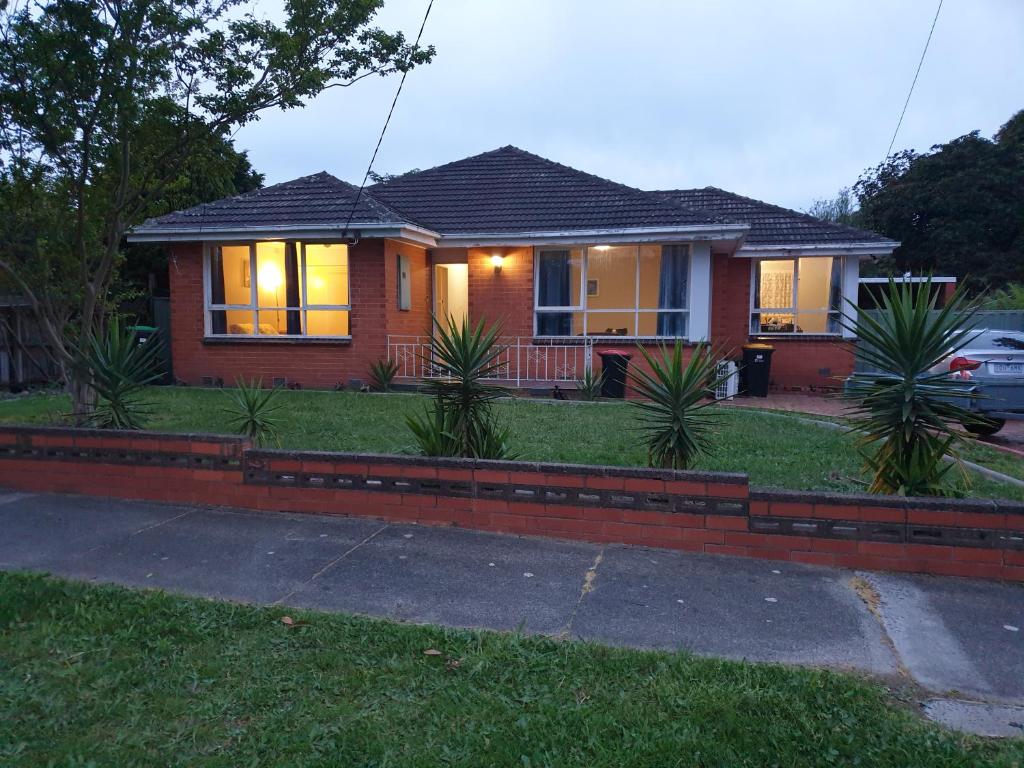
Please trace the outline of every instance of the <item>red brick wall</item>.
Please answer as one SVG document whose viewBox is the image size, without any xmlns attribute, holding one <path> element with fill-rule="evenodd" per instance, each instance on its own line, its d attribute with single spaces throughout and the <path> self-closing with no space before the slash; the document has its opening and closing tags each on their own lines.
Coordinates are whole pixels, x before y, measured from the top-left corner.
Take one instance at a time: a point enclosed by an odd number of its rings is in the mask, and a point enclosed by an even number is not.
<svg viewBox="0 0 1024 768">
<path fill-rule="evenodd" d="M 856 345 L 854 341 L 821 337 L 789 338 L 775 336 L 759 339 L 775 347 L 772 362 L 771 387 L 780 390 L 834 390 L 842 387 L 841 379 L 853 372 Z M 751 264 L 749 259 L 732 257 L 725 254 L 714 254 L 713 259 L 711 325 L 711 339 L 738 360 L 742 355 L 742 346 L 753 339 L 749 335 L 750 312 Z"/>
<path fill-rule="evenodd" d="M 220 378 L 228 386 L 238 378 L 259 379 L 269 386 L 274 378 L 284 378 L 308 388 L 329 388 L 354 378 L 367 380 L 370 363 L 385 356 L 387 333 L 422 333 L 427 326 L 429 314 L 429 285 L 426 253 L 423 249 L 387 241 L 368 239 L 350 248 L 349 257 L 351 276 L 351 342 L 317 342 L 300 340 L 236 341 L 203 341 L 204 330 L 201 244 L 194 243 L 172 246 L 170 273 L 173 362 L 176 378 L 190 384 L 201 384 L 204 377 Z M 398 311 L 396 253 L 410 256 L 412 310 Z"/>
<path fill-rule="evenodd" d="M 923 499 L 750 489 L 745 475 L 397 456 L 255 451 L 241 438 L 28 427 L 0 427 L 0 486 L 33 491 L 83 493 L 107 497 L 243 507 L 262 510 L 376 517 L 381 519 L 593 541 L 635 544 L 713 554 L 743 556 L 861 569 L 893 570 L 1024 581 L 1024 503 Z"/>
<path fill-rule="evenodd" d="M 518 248 L 473 248 L 467 250 L 470 319 L 473 323 L 483 319 L 489 324 L 500 320 L 504 336 L 530 338 L 533 334 L 533 252 L 531 247 Z M 495 254 L 503 256 L 504 261 L 500 272 L 496 272 L 490 258 Z"/>
</svg>

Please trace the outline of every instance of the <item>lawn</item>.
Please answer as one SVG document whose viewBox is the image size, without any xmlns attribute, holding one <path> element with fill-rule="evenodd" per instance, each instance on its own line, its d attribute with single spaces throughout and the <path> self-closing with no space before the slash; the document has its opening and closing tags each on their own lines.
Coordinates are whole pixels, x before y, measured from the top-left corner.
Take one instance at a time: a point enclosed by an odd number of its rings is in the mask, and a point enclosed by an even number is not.
<svg viewBox="0 0 1024 768">
<path fill-rule="evenodd" d="M 722 407 L 713 409 L 716 433 L 714 453 L 699 460 L 696 469 L 748 473 L 754 485 L 799 489 L 853 491 L 865 489 L 860 460 L 852 446 L 852 438 L 843 432 L 807 423 L 801 416 Z M 511 443 L 522 459 L 627 466 L 644 466 L 647 458 L 636 430 L 635 410 L 629 403 L 589 403 L 515 399 L 498 403 L 498 413 L 512 428 Z M 279 396 L 286 407 L 278 412 L 281 446 L 286 448 L 396 453 L 413 451 L 411 435 L 405 423 L 406 416 L 421 411 L 427 402 L 423 396 L 411 394 L 369 394 L 350 392 L 284 391 Z M 179 387 L 153 387 L 146 394 L 154 412 L 149 424 L 152 430 L 226 432 L 228 397 L 225 391 Z M 62 423 L 70 407 L 64 395 L 44 394 L 0 401 L 0 423 Z M 970 459 L 1007 473 L 1024 477 L 1020 461 L 978 444 L 966 453 Z M 1024 499 L 1024 489 L 975 476 L 970 493 L 976 496 Z"/>
<path fill-rule="evenodd" d="M 225 766 L 258 765 L 331 766 L 781 766 L 1019 766 L 1024 760 L 1024 741 L 998 742 L 958 735 L 922 721 L 909 703 L 877 683 L 828 671 L 702 659 L 683 654 L 636 651 L 516 635 L 404 625 L 366 618 L 247 606 L 110 587 L 87 586 L 36 576 L 0 573 L 0 764 L 7 766 Z"/>
</svg>

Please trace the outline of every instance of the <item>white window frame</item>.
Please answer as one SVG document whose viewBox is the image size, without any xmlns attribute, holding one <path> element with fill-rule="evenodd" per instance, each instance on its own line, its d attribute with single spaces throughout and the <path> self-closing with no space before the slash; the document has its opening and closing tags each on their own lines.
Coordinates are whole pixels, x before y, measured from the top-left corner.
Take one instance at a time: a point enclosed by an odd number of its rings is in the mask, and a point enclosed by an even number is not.
<svg viewBox="0 0 1024 768">
<path fill-rule="evenodd" d="M 813 314 L 826 315 L 826 327 L 828 316 L 837 315 L 841 318 L 846 314 L 841 306 L 838 310 L 829 308 L 822 310 L 817 309 L 801 310 L 799 304 L 800 261 L 804 259 L 821 258 L 829 258 L 839 261 L 840 294 L 845 300 L 846 296 L 847 265 L 845 257 L 838 255 L 823 254 L 819 256 L 788 256 L 757 258 L 751 260 L 750 295 L 749 301 L 750 309 L 748 317 L 748 336 L 791 337 L 821 337 L 838 338 L 845 336 L 841 323 L 838 331 L 812 332 L 799 331 L 795 329 L 797 316 L 801 314 L 809 315 Z M 766 261 L 789 261 L 794 263 L 794 274 L 791 306 L 783 308 L 764 308 L 755 306 L 755 298 L 759 293 L 757 284 L 758 268 L 759 264 Z M 794 331 L 770 331 L 754 330 L 755 316 L 760 327 L 760 316 L 765 313 L 774 314 L 792 315 L 794 320 Z"/>
<path fill-rule="evenodd" d="M 204 334 L 206 338 L 233 340 L 259 339 L 264 341 L 278 339 L 351 340 L 351 333 L 344 335 L 325 335 L 287 334 L 259 335 L 258 312 L 297 311 L 302 312 L 301 327 L 308 328 L 307 312 L 321 310 L 349 312 L 348 327 L 351 332 L 351 304 L 352 276 L 350 252 L 346 247 L 347 291 L 347 304 L 305 304 L 307 294 L 306 245 L 348 245 L 344 243 L 325 241 L 272 240 L 268 241 L 225 242 L 208 242 L 204 244 L 203 262 L 204 310 Z M 299 260 L 300 294 L 302 307 L 258 307 L 257 245 L 261 242 L 278 242 L 291 243 L 297 247 Z M 213 304 L 212 299 L 212 251 L 221 246 L 247 246 L 249 250 L 250 304 Z M 229 311 L 248 311 L 252 313 L 252 332 L 248 334 L 213 334 L 212 329 L 212 312 Z"/>
<path fill-rule="evenodd" d="M 617 244 L 612 247 L 629 247 L 635 249 L 634 264 L 634 279 L 635 291 L 633 308 L 605 309 L 588 309 L 586 290 L 589 266 L 589 252 L 597 246 L 590 245 L 538 246 L 534 248 L 534 292 L 533 331 L 535 338 L 546 340 L 582 339 L 599 340 L 665 340 L 680 339 L 688 342 L 691 335 L 693 282 L 694 278 L 694 250 L 692 242 L 677 243 Z M 666 245 L 683 245 L 687 247 L 687 307 L 683 309 L 640 308 L 640 249 L 644 244 L 660 248 Z M 566 251 L 580 250 L 582 258 L 579 292 L 580 304 L 568 306 L 539 306 L 540 286 L 539 282 L 540 256 L 543 252 Z M 588 319 L 591 315 L 610 314 L 625 314 L 630 312 L 634 314 L 633 329 L 640 329 L 640 315 L 668 313 L 685 315 L 686 319 L 686 337 L 636 334 L 624 335 L 588 334 Z M 560 314 L 580 312 L 583 316 L 583 332 L 579 335 L 543 335 L 538 332 L 538 314 Z"/>
</svg>

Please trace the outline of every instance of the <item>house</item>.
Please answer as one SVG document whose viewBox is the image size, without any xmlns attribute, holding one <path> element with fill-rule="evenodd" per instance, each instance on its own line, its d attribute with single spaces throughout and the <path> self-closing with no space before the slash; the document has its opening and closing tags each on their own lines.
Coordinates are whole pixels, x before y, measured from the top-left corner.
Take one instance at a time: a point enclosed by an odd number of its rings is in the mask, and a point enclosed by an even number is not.
<svg viewBox="0 0 1024 768">
<path fill-rule="evenodd" d="M 503 323 L 502 377 L 521 386 L 572 380 L 605 349 L 671 340 L 707 341 L 735 353 L 750 340 L 769 340 L 775 347 L 772 381 L 777 388 L 830 388 L 853 369 L 855 340 L 839 321 L 847 300 L 856 302 L 860 262 L 892 252 L 897 243 L 876 234 L 840 226 L 713 188 L 648 192 L 621 185 L 509 146 L 423 171 L 400 176 L 361 190 L 324 172 L 146 221 L 128 235 L 131 241 L 165 244 L 169 248 L 173 354 L 176 377 L 191 384 L 232 383 L 237 377 L 323 388 L 366 378 L 371 363 L 385 357 L 398 361 L 400 377 L 436 375 L 423 351 L 431 314 Z"/>
</svg>

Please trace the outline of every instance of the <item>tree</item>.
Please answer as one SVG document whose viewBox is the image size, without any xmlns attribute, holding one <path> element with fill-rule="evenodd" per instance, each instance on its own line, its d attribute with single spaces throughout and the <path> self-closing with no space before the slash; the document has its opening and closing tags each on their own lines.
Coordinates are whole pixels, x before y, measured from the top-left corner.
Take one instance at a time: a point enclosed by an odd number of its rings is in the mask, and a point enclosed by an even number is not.
<svg viewBox="0 0 1024 768">
<path fill-rule="evenodd" d="M 163 194 L 152 202 L 140 215 L 142 219 L 159 216 L 178 210 L 256 190 L 263 186 L 265 176 L 253 168 L 245 151 L 236 151 L 233 141 L 226 136 L 210 136 L 209 141 L 197 145 L 183 166 L 178 178 L 168 184 Z M 143 243 L 128 243 L 123 246 L 123 265 L 112 288 L 111 301 L 125 306 L 118 299 L 135 300 L 141 313 L 145 311 L 144 303 L 140 299 L 155 290 L 166 289 L 167 261 L 167 249 L 159 245 Z"/>
<path fill-rule="evenodd" d="M 853 187 L 860 207 L 860 224 L 902 242 L 893 255 L 883 266 L 894 272 L 932 273 L 956 276 L 974 291 L 1024 280 L 1024 111 L 1018 113 L 989 141 L 976 131 L 933 148 L 922 155 L 909 150 L 893 154 L 877 167 L 864 173 Z"/>
<path fill-rule="evenodd" d="M 850 188 L 844 186 L 832 199 L 819 199 L 814 201 L 806 211 L 806 213 L 824 221 L 852 226 L 856 226 L 856 219 L 857 209 Z"/>
<path fill-rule="evenodd" d="M 383 0 L 288 0 L 282 23 L 266 20 L 252 0 L 15 0 L 0 12 L 0 166 L 0 209 L 15 211 L 16 220 L 0 227 L 0 267 L 29 300 L 64 371 L 78 420 L 86 419 L 96 397 L 90 382 L 74 363 L 84 348 L 102 332 L 109 310 L 110 289 L 121 263 L 123 234 L 175 188 L 190 160 L 270 108 L 298 108 L 327 88 L 347 86 L 365 77 L 404 71 L 432 60 L 433 48 L 410 45 L 402 35 L 370 26 Z"/>
</svg>

